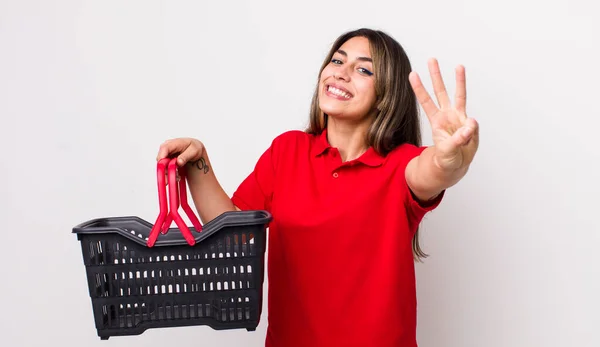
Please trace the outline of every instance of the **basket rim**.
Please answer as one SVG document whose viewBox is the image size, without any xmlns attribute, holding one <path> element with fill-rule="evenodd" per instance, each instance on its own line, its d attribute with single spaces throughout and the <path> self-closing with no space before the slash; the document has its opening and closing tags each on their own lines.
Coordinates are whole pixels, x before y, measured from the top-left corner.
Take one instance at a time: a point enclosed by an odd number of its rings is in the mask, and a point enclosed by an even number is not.
<svg viewBox="0 0 600 347">
<path fill-rule="evenodd" d="M 147 239 L 153 226 L 153 224 L 144 219 L 137 216 L 117 216 L 113 217 L 101 217 L 92 219 L 78 224 L 72 229 L 72 233 L 77 235 L 102 234 L 117 234 L 143 246 L 147 246 Z M 240 226 L 263 225 L 267 227 L 272 218 L 270 212 L 263 210 L 250 210 L 246 211 L 229 211 L 225 212 L 203 225 L 201 232 L 197 232 L 194 227 L 188 227 L 193 234 L 197 244 L 220 230 L 229 227 Z M 184 245 L 189 245 L 177 227 L 169 228 L 166 235 L 160 235 L 153 247 Z M 141 228 L 135 234 L 115 224 L 121 224 L 124 223 L 131 223 L 138 224 Z"/>
</svg>

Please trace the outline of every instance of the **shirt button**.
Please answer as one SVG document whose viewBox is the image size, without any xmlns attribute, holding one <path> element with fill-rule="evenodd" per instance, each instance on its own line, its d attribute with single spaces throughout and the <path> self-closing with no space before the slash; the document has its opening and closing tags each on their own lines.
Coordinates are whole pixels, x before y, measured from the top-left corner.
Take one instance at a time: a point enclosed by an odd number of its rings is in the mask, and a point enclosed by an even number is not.
<svg viewBox="0 0 600 347">
<path fill-rule="evenodd" d="M 338 176 L 339 176 L 337 172 L 334 172 L 333 175 L 334 178 L 338 178 Z"/>
</svg>

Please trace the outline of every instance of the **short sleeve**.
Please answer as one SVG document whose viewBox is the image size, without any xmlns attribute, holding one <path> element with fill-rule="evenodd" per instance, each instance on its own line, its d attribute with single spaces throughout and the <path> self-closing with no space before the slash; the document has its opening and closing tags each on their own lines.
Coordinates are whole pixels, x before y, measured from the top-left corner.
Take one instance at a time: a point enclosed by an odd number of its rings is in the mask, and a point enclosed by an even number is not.
<svg viewBox="0 0 600 347">
<path fill-rule="evenodd" d="M 274 184 L 274 157 L 273 153 L 274 149 L 274 143 L 261 155 L 253 170 L 242 182 L 234 193 L 231 199 L 235 206 L 243 210 L 265 210 L 270 211 Z"/>
<path fill-rule="evenodd" d="M 414 158 L 420 155 L 428 146 L 422 146 L 418 147 L 413 145 L 405 144 L 402 149 L 402 159 L 401 163 L 403 170 L 401 171 L 406 193 L 405 198 L 405 205 L 408 213 L 417 223 L 421 221 L 425 214 L 437 208 L 441 202 L 445 194 L 445 190 L 441 192 L 438 196 L 431 200 L 425 202 L 418 200 L 411 190 L 406 181 L 406 177 L 405 172 L 409 162 Z"/>
</svg>

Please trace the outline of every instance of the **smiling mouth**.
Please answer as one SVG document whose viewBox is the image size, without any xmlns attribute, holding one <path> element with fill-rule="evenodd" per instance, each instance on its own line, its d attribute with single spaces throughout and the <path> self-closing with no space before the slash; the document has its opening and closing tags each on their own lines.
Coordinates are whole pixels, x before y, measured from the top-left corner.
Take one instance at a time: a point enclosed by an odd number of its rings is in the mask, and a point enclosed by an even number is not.
<svg viewBox="0 0 600 347">
<path fill-rule="evenodd" d="M 327 93 L 337 97 L 343 99 L 347 100 L 353 97 L 350 93 L 346 91 L 330 85 L 329 84 L 326 88 Z"/>
</svg>

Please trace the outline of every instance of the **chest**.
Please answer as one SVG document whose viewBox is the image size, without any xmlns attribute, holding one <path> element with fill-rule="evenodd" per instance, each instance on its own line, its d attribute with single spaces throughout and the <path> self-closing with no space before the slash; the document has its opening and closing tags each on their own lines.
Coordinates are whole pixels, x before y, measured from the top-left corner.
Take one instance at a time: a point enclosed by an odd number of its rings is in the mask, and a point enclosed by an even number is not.
<svg viewBox="0 0 600 347">
<path fill-rule="evenodd" d="M 342 225 L 362 229 L 376 223 L 392 211 L 402 211 L 404 190 L 401 173 L 391 168 L 383 166 L 369 166 L 358 162 L 342 163 L 339 159 L 327 157 L 302 158 L 277 168 L 272 204 L 273 216 L 279 226 L 308 231 L 312 230 L 337 229 Z"/>
</svg>

